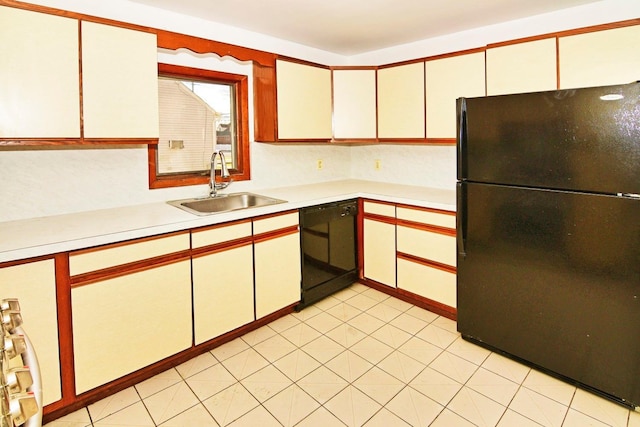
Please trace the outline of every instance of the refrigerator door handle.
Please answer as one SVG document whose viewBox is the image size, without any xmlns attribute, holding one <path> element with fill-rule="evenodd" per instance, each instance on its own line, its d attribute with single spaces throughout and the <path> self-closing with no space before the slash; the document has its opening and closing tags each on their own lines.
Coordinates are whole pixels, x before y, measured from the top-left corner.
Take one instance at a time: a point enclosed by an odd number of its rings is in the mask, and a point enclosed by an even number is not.
<svg viewBox="0 0 640 427">
<path fill-rule="evenodd" d="M 467 121 L 467 107 L 465 98 L 461 97 L 456 100 L 457 120 L 457 179 L 460 180 L 466 179 L 467 175 L 466 166 Z"/>
<path fill-rule="evenodd" d="M 457 250 L 459 257 L 466 258 L 466 250 L 465 246 L 466 242 L 467 225 L 466 210 L 467 212 L 466 199 L 466 184 L 464 183 L 458 182 L 456 186 L 457 205 L 456 226 L 457 231 L 456 236 Z"/>
</svg>

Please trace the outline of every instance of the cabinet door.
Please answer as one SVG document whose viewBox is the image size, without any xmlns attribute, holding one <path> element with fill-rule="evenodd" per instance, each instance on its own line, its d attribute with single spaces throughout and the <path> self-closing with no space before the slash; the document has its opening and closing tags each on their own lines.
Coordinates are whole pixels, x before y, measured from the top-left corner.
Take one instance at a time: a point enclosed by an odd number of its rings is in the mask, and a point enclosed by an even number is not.
<svg viewBox="0 0 640 427">
<path fill-rule="evenodd" d="M 191 271 L 189 259 L 147 270 L 72 288 L 73 347 L 74 351 L 76 393 L 82 393 L 166 358 L 190 347 L 192 340 L 191 297 Z"/>
<path fill-rule="evenodd" d="M 637 45 L 640 40 L 640 26 L 626 27 L 594 32 L 559 38 L 559 72 L 561 88 L 570 88 L 631 83 L 638 80 L 638 71 L 640 67 L 640 50 Z"/>
<path fill-rule="evenodd" d="M 484 52 L 478 52 L 435 60 L 427 61 L 425 65 L 426 111 L 427 138 L 456 138 L 456 98 L 463 96 L 468 97 L 485 96 L 485 69 Z"/>
<path fill-rule="evenodd" d="M 333 104 L 334 138 L 339 139 L 376 139 L 376 70 L 333 70 Z"/>
<path fill-rule="evenodd" d="M 46 405 L 61 399 L 61 376 L 59 360 L 58 325 L 57 316 L 55 269 L 53 258 L 4 268 L 0 268 L 0 298 L 18 298 L 24 323 L 23 327 L 34 347 L 39 364 L 41 376 L 43 393 L 43 401 Z"/>
<path fill-rule="evenodd" d="M 0 6 L 0 57 L 3 61 L 0 70 L 0 138 L 14 137 L 19 138 L 76 138 L 80 136 L 79 71 L 78 20 L 7 7 Z"/>
<path fill-rule="evenodd" d="M 433 266 L 420 263 L 402 258 L 398 258 L 397 264 L 398 288 L 403 289 L 441 303 L 451 307 L 456 307 L 456 274 Z"/>
<path fill-rule="evenodd" d="M 88 138 L 157 138 L 159 132 L 158 103 L 157 54 L 157 40 L 154 34 L 89 22 L 82 22 L 82 72 L 84 136 Z"/>
<path fill-rule="evenodd" d="M 363 238 L 364 248 L 364 277 L 392 287 L 396 287 L 396 256 L 395 225 L 366 218 L 364 220 L 364 234 Z"/>
<path fill-rule="evenodd" d="M 330 140 L 332 135 L 331 86 L 331 73 L 329 69 L 279 60 L 276 62 L 277 104 L 278 139 L 319 139 Z"/>
<path fill-rule="evenodd" d="M 486 53 L 487 95 L 496 95 L 542 91 L 553 90 L 557 88 L 557 51 L 555 37 L 540 40 L 503 46 L 487 49 Z"/>
<path fill-rule="evenodd" d="M 379 69 L 377 75 L 378 119 L 378 138 L 425 138 L 425 110 L 424 87 L 424 62 L 399 66 Z"/>
</svg>

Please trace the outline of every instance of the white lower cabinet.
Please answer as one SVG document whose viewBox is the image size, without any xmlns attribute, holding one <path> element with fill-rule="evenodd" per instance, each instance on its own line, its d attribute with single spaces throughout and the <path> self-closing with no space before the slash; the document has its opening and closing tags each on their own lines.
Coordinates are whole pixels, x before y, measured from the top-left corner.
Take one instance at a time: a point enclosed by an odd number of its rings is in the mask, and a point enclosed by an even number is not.
<svg viewBox="0 0 640 427">
<path fill-rule="evenodd" d="M 300 240 L 298 224 L 299 220 L 297 211 L 276 216 L 254 219 L 254 266 L 256 317 L 257 320 L 278 310 L 300 301 L 301 291 L 301 281 Z"/>
<path fill-rule="evenodd" d="M 203 252 L 192 254 L 194 328 L 195 345 L 197 345 L 224 334 L 255 320 L 254 311 L 253 266 L 253 255 L 251 235 L 251 221 L 244 221 L 192 232 L 192 246 L 194 250 L 205 248 Z"/>
<path fill-rule="evenodd" d="M 455 273 L 437 268 L 433 266 L 401 258 L 397 259 L 397 280 L 399 289 L 404 289 L 418 295 L 423 296 L 451 307 L 456 307 L 456 277 Z"/>
<path fill-rule="evenodd" d="M 61 399 L 61 375 L 59 357 L 58 324 L 57 318 L 56 295 L 55 263 L 53 259 L 47 259 L 0 268 L 0 298 L 18 298 L 22 316 L 24 322 L 23 327 L 36 351 L 40 369 L 43 393 L 43 403 L 46 405 Z"/>
<path fill-rule="evenodd" d="M 363 275 L 366 278 L 391 287 L 396 287 L 396 237 L 395 214 L 395 205 L 391 204 L 377 203 L 370 201 L 365 201 L 363 204 L 364 218 L 363 223 Z"/>
</svg>

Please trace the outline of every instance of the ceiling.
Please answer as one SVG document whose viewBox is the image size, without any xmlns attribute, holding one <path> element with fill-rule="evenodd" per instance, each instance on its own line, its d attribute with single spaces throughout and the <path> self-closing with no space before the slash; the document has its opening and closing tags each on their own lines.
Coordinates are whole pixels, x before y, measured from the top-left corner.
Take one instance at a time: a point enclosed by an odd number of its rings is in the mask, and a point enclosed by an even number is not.
<svg viewBox="0 0 640 427">
<path fill-rule="evenodd" d="M 131 0 L 139 3 L 244 29 L 343 55 L 351 55 L 522 18 L 595 2 L 595 0 L 276 0 Z"/>
</svg>

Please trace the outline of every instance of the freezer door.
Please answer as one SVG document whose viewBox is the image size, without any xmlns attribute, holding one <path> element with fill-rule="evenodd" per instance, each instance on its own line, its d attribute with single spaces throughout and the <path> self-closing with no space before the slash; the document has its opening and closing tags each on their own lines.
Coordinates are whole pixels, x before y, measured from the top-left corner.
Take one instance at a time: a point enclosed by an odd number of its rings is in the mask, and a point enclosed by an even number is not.
<svg viewBox="0 0 640 427">
<path fill-rule="evenodd" d="M 546 190 L 535 190 L 504 186 L 462 183 L 459 188 L 461 194 L 457 275 L 457 302 L 458 328 L 462 335 L 619 398 L 640 406 L 640 264 L 640 201 L 627 198 Z"/>
<path fill-rule="evenodd" d="M 636 84 L 465 99 L 465 103 L 458 102 L 458 157 L 459 179 L 478 182 L 605 193 L 640 193 L 640 83 Z"/>
</svg>

